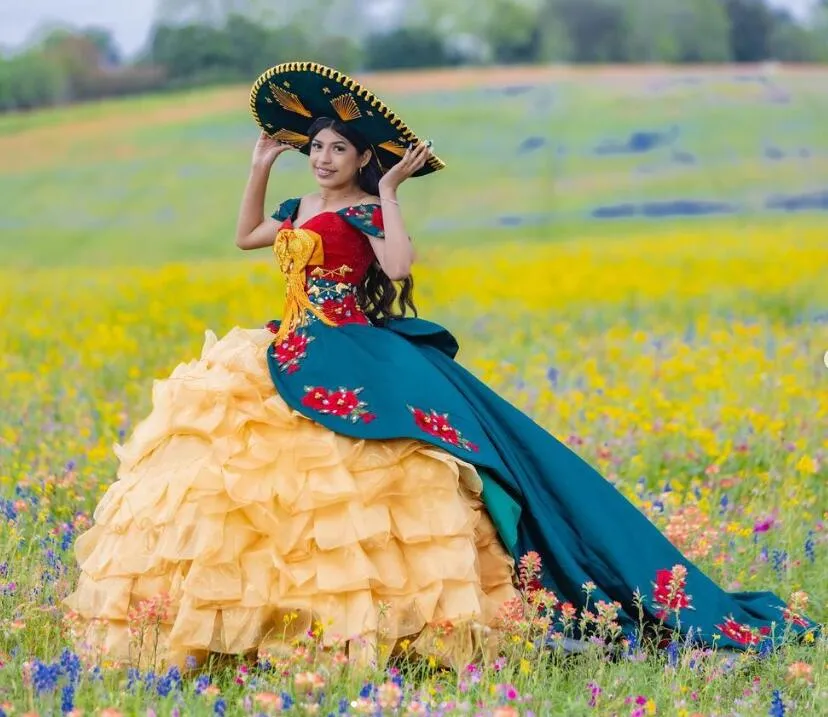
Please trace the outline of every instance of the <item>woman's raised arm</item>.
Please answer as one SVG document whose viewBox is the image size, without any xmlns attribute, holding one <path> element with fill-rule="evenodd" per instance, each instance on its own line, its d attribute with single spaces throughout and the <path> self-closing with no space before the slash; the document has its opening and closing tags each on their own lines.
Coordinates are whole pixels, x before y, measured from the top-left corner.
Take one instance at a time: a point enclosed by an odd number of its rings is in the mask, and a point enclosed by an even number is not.
<svg viewBox="0 0 828 717">
<path fill-rule="evenodd" d="M 294 148 L 271 138 L 263 131 L 260 135 L 254 147 L 250 172 L 241 203 L 236 232 L 236 245 L 243 250 L 262 248 L 272 245 L 279 225 L 274 219 L 264 216 L 264 203 L 270 171 L 277 158 L 283 152 Z"/>
</svg>

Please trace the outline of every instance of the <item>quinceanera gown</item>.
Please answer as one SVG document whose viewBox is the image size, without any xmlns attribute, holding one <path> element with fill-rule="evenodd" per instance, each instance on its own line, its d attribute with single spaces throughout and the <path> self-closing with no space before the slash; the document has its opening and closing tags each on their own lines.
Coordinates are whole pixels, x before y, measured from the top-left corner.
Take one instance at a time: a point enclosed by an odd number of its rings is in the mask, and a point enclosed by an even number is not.
<svg viewBox="0 0 828 717">
<path fill-rule="evenodd" d="M 542 585 L 563 601 L 585 608 L 584 582 L 594 582 L 591 601 L 619 602 L 618 619 L 625 635 L 636 633 L 640 614 L 633 601 L 637 589 L 644 597 L 644 617 L 699 643 L 741 649 L 755 644 L 783 621 L 786 604 L 770 592 L 725 592 L 684 557 L 650 521 L 587 463 L 453 360 L 459 346 L 448 330 L 428 321 L 408 317 L 373 326 L 357 304 L 356 289 L 375 257 L 366 235 L 383 237 L 380 207 L 366 204 L 319 215 L 294 228 L 299 199 L 285 201 L 273 216 L 283 222 L 273 245 L 288 286 L 283 318 L 262 329 L 235 328 L 219 341 L 210 331 L 200 359 L 180 364 L 167 379 L 154 382 L 152 411 L 118 451 L 120 474 L 96 508 L 94 525 L 76 541 L 81 578 L 66 602 L 80 624 L 79 642 L 104 648 L 112 660 L 137 660 L 128 617 L 144 602 L 164 594 L 166 602 L 154 650 L 165 663 L 183 665 L 213 652 L 240 654 L 278 644 L 321 623 L 324 643 L 365 637 L 369 647 L 409 638 L 417 650 L 447 658 L 446 622 L 482 641 L 504 605 L 516 598 L 514 563 L 531 550 L 543 557 Z M 692 597 L 692 611 L 664 610 L 650 598 L 658 573 L 679 563 L 687 568 L 685 592 Z M 799 616 L 794 631 L 814 626 Z"/>
</svg>

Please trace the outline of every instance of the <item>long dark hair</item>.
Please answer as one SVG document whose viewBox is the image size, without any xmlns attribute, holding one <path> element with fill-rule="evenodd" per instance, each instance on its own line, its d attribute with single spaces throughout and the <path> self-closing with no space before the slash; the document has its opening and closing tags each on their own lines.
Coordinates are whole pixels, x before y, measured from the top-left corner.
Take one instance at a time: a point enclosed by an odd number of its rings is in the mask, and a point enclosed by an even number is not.
<svg viewBox="0 0 828 717">
<path fill-rule="evenodd" d="M 382 269 L 375 259 L 368 269 L 363 281 L 357 288 L 357 299 L 362 310 L 373 324 L 382 324 L 389 319 L 404 317 L 409 309 L 417 317 L 417 310 L 413 300 L 414 282 L 411 276 L 404 279 L 398 292 L 395 284 Z M 361 156 L 366 150 L 372 151 L 368 164 L 357 174 L 357 185 L 365 192 L 373 196 L 379 195 L 379 182 L 384 172 L 375 152 L 371 146 L 360 134 L 337 119 L 326 117 L 321 117 L 314 121 L 308 132 L 310 142 L 322 129 L 329 129 L 347 139 L 356 149 Z"/>
</svg>

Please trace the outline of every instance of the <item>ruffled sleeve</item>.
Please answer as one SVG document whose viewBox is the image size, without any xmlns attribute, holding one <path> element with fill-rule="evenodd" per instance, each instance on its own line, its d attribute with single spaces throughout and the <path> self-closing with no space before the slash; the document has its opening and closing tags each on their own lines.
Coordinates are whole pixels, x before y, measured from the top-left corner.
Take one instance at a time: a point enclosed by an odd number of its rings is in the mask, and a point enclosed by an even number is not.
<svg viewBox="0 0 828 717">
<path fill-rule="evenodd" d="M 280 221 L 284 221 L 288 219 L 294 219 L 300 203 L 301 198 L 292 198 L 286 200 L 280 204 L 276 211 L 271 215 L 273 219 Z"/>
<path fill-rule="evenodd" d="M 362 205 L 354 206 L 336 212 L 341 216 L 350 224 L 362 232 L 369 235 L 380 239 L 384 238 L 384 229 L 381 206 L 375 204 L 366 204 Z"/>
</svg>

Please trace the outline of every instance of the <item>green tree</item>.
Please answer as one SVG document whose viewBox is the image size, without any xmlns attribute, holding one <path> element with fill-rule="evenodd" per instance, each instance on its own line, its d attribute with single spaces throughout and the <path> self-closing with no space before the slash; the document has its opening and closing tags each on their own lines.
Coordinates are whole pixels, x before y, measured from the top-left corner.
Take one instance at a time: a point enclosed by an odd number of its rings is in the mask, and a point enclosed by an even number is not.
<svg viewBox="0 0 828 717">
<path fill-rule="evenodd" d="M 720 0 L 690 0 L 680 4 L 674 17 L 674 30 L 676 38 L 677 53 L 675 57 L 676 61 L 693 63 L 700 62 L 729 62 L 732 58 L 730 40 L 730 22 L 727 12 Z"/>
<path fill-rule="evenodd" d="M 772 13 L 763 0 L 722 0 L 730 21 L 730 42 L 733 59 L 737 62 L 756 62 L 770 58 L 771 38 L 774 23 Z"/>
<path fill-rule="evenodd" d="M 33 50 L 8 59 L 0 58 L 0 111 L 25 110 L 47 105 L 57 104 L 65 98 L 67 93 L 67 85 L 66 78 L 58 63 L 38 51 Z"/>
<path fill-rule="evenodd" d="M 390 32 L 369 36 L 365 43 L 364 58 L 366 66 L 372 69 L 385 69 L 435 67 L 449 64 L 449 58 L 442 37 L 429 27 L 401 27 Z"/>
</svg>

